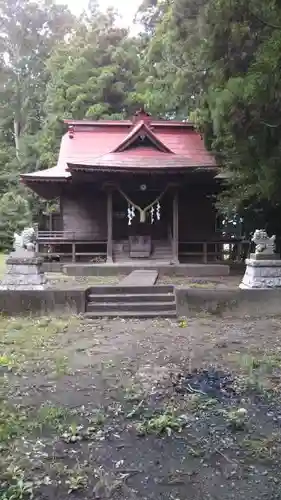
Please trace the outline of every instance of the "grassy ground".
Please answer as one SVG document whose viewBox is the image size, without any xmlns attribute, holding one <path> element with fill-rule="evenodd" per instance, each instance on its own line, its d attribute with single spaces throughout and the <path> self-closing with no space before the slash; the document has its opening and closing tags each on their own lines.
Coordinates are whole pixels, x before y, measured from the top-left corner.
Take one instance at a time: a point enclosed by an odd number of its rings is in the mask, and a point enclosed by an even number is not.
<svg viewBox="0 0 281 500">
<path fill-rule="evenodd" d="M 123 276 L 119 275 L 115 276 L 90 276 L 86 277 L 80 276 L 69 276 L 63 273 L 55 273 L 46 273 L 49 285 L 54 288 L 67 288 L 86 287 L 100 285 L 115 285 L 121 280 Z"/>
<path fill-rule="evenodd" d="M 229 276 L 224 276 L 201 278 L 182 277 L 174 276 L 165 276 L 161 277 L 157 280 L 157 284 L 171 284 L 179 288 L 183 287 L 187 287 L 201 289 L 216 289 L 237 288 L 241 281 L 242 276 L 243 275 Z"/>
<path fill-rule="evenodd" d="M 280 431 L 281 413 L 280 385 L 281 377 L 280 318 L 262 319 L 221 320 L 214 317 L 202 316 L 188 321 L 148 320 L 104 320 L 88 322 L 80 318 L 0 319 L 0 326 L 0 475 L 0 499 L 55 499 L 114 499 L 226 500 L 230 499 L 271 500 L 281 498 L 281 435 Z M 231 397 L 211 395 L 207 390 L 183 383 L 184 377 L 194 369 L 210 369 L 218 366 L 226 378 L 231 374 Z"/>
</svg>

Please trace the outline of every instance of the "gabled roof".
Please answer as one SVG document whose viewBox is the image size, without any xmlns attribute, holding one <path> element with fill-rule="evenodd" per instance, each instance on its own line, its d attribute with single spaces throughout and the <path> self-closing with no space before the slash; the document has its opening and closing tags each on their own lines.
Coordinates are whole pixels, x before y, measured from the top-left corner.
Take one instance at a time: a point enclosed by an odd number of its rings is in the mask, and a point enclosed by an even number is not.
<svg viewBox="0 0 281 500">
<path fill-rule="evenodd" d="M 157 149 L 162 152 L 169 153 L 173 153 L 153 132 L 143 120 L 140 120 L 132 129 L 124 139 L 117 147 L 113 152 L 123 152 L 127 150 L 131 146 L 139 139 L 143 140 L 143 139 L 147 138 L 150 142 L 152 146 L 153 146 Z"/>
<path fill-rule="evenodd" d="M 41 171 L 37 171 L 33 173 L 23 174 L 20 176 L 24 179 L 36 182 L 37 181 L 41 181 L 39 180 L 43 179 L 47 181 L 52 181 L 56 180 L 59 181 L 63 181 L 68 179 L 72 177 L 70 172 L 57 166 L 47 169 L 45 169 Z"/>
<path fill-rule="evenodd" d="M 130 171 L 135 172 L 152 169 L 167 171 L 167 168 L 174 170 L 196 168 L 212 168 L 216 167 L 215 159 L 205 148 L 203 139 L 191 123 L 165 120 L 154 120 L 147 114 L 142 111 L 131 120 L 112 121 L 66 120 L 68 131 L 62 138 L 57 165 L 52 168 L 21 176 L 25 183 L 44 181 L 67 181 L 71 179 L 71 171 L 75 169 L 94 171 Z"/>
<path fill-rule="evenodd" d="M 184 156 L 171 154 L 168 155 L 162 152 L 157 152 L 159 153 L 152 156 L 144 155 L 141 157 L 134 153 L 129 155 L 124 156 L 119 153 L 111 153 L 95 159 L 89 158 L 84 158 L 82 162 L 76 163 L 72 161 L 68 162 L 68 167 L 70 171 L 86 171 L 90 172 L 99 171 L 129 171 L 133 172 L 153 170 L 154 171 L 181 170 L 191 167 L 198 168 L 210 167 L 214 166 L 213 161 L 202 166 L 201 161 L 197 161 L 194 159 L 189 159 Z"/>
</svg>

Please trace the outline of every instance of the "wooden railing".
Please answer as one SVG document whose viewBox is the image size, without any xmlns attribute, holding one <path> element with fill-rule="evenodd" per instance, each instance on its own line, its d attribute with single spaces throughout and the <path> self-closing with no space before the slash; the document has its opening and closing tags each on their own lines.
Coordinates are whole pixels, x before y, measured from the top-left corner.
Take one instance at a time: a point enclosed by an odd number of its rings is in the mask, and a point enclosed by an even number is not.
<svg viewBox="0 0 281 500">
<path fill-rule="evenodd" d="M 107 253 L 106 250 L 107 242 L 104 240 L 92 240 L 92 234 L 83 234 L 67 231 L 39 231 L 37 237 L 36 250 L 39 255 L 51 260 L 62 258 L 74 262 L 78 261 L 84 258 L 95 261 L 105 261 Z"/>
<path fill-rule="evenodd" d="M 68 231 L 38 231 L 38 241 L 47 241 L 48 243 L 52 241 L 92 241 L 93 236 L 92 233 L 83 233 Z"/>
<path fill-rule="evenodd" d="M 240 240 L 223 238 L 223 239 L 204 241 L 195 241 L 179 242 L 179 257 L 185 259 L 198 257 L 203 263 L 207 263 L 210 261 L 214 262 L 215 261 L 225 262 L 230 261 L 243 262 L 248 255 L 250 250 L 251 242 L 247 240 Z"/>
<path fill-rule="evenodd" d="M 58 256 L 75 262 L 84 258 L 100 261 L 105 261 L 107 242 L 103 240 L 96 241 L 92 239 L 92 234 L 89 234 L 66 231 L 38 231 L 37 251 L 40 255 L 51 258 Z M 200 261 L 204 263 L 213 262 L 225 262 L 230 261 L 243 262 L 248 255 L 250 250 L 251 242 L 247 240 L 243 240 L 227 238 L 204 241 L 179 241 L 179 258 L 181 262 Z"/>
</svg>

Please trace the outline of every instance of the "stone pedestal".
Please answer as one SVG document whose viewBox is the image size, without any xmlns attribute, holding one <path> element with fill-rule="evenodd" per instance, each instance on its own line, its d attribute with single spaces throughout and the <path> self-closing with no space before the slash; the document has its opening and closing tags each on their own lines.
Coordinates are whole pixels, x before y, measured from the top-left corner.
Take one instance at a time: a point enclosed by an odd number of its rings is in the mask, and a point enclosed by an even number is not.
<svg viewBox="0 0 281 500">
<path fill-rule="evenodd" d="M 6 271 L 3 279 L 0 283 L 0 290 L 41 290 L 45 289 L 47 285 L 47 281 L 42 268 L 43 263 L 43 259 L 39 257 L 33 252 L 22 249 L 18 249 L 9 255 L 6 261 Z"/>
<path fill-rule="evenodd" d="M 243 278 L 241 283 L 239 287 L 242 289 L 269 289 L 274 288 L 281 287 L 281 259 L 277 259 L 277 255 L 274 255 L 275 258 L 271 258 L 270 259 L 271 255 L 264 255 L 264 258 L 256 258 L 254 253 L 250 259 L 246 259 L 246 270 Z"/>
</svg>

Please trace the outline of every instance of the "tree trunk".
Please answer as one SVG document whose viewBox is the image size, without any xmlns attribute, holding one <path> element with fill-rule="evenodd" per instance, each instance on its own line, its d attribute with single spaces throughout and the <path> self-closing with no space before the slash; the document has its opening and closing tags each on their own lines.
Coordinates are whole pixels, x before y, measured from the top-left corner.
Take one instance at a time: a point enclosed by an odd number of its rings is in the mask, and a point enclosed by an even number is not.
<svg viewBox="0 0 281 500">
<path fill-rule="evenodd" d="M 14 135 L 16 154 L 17 160 L 20 161 L 20 144 L 19 146 L 20 138 L 20 122 L 14 118 Z"/>
</svg>

